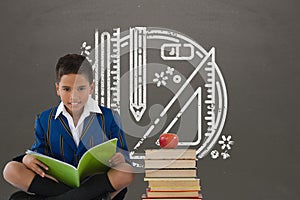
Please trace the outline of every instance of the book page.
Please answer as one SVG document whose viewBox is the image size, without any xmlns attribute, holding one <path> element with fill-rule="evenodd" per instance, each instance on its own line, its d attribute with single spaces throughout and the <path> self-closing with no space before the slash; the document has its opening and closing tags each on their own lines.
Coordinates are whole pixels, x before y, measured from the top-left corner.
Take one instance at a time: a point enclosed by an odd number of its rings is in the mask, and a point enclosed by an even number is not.
<svg viewBox="0 0 300 200">
<path fill-rule="evenodd" d="M 117 138 L 115 138 L 100 144 L 88 150 L 81 158 L 78 165 L 78 172 L 81 180 L 87 176 L 97 173 L 104 172 L 108 170 L 109 168 L 109 160 L 116 152 L 116 150 Z"/>
<path fill-rule="evenodd" d="M 34 156 L 40 161 L 44 163 L 49 168 L 45 173 L 50 175 L 54 177 L 61 182 L 72 187 L 78 187 L 80 183 L 79 180 L 77 169 L 73 166 L 69 164 L 53 158 L 39 153 L 33 151 L 27 150 L 26 153 Z"/>
</svg>

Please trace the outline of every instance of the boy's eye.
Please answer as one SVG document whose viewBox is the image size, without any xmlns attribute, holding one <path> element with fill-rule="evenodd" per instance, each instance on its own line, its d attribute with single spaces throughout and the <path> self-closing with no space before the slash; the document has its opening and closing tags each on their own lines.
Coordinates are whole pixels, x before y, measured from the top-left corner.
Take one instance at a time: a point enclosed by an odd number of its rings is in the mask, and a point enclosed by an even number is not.
<svg viewBox="0 0 300 200">
<path fill-rule="evenodd" d="M 67 92 L 71 91 L 71 89 L 69 88 L 63 88 L 63 90 Z"/>
<path fill-rule="evenodd" d="M 78 91 L 82 91 L 86 89 L 86 87 L 80 87 L 79 86 Z"/>
</svg>

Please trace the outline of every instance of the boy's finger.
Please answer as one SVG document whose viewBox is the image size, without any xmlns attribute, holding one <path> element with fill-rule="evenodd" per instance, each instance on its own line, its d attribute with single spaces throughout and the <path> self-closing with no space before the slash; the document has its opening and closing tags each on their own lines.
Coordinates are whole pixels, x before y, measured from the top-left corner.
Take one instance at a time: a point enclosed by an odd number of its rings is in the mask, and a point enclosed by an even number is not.
<svg viewBox="0 0 300 200">
<path fill-rule="evenodd" d="M 109 161 L 111 165 L 116 165 L 119 161 L 119 159 L 117 158 L 111 158 L 113 159 L 109 159 L 111 160 Z"/>
<path fill-rule="evenodd" d="M 110 166 L 112 166 L 116 165 L 117 160 L 115 159 L 111 159 L 110 161 L 109 159 Z"/>
<path fill-rule="evenodd" d="M 110 162 L 111 166 L 115 166 L 124 162 L 123 161 L 122 159 L 117 159 L 115 160 L 114 160 Z"/>
<path fill-rule="evenodd" d="M 36 164 L 43 168 L 43 169 L 48 170 L 48 167 L 43 163 L 37 160 Z"/>
<path fill-rule="evenodd" d="M 37 164 L 34 168 L 33 166 L 33 170 L 34 172 L 42 177 L 46 176 L 45 175 L 44 171 L 40 169 L 38 165 Z"/>
<path fill-rule="evenodd" d="M 109 160 L 117 160 L 122 159 L 122 154 L 121 153 L 117 153 Z"/>
<path fill-rule="evenodd" d="M 45 174 L 45 177 L 50 179 L 58 183 L 59 181 L 55 178 L 54 177 L 47 174 Z"/>
</svg>

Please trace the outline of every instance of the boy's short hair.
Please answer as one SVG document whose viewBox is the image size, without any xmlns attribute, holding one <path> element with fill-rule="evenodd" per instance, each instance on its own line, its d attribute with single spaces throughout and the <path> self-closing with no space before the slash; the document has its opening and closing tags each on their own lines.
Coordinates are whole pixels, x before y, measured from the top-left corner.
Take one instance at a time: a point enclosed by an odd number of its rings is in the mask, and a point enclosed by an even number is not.
<svg viewBox="0 0 300 200">
<path fill-rule="evenodd" d="M 87 60 L 85 56 L 76 54 L 68 54 L 64 56 L 60 58 L 59 58 L 58 62 L 56 66 L 56 82 L 59 83 L 63 75 L 72 74 L 83 74 L 87 76 L 89 83 L 92 83 L 93 81 L 93 70 L 91 65 Z"/>
</svg>

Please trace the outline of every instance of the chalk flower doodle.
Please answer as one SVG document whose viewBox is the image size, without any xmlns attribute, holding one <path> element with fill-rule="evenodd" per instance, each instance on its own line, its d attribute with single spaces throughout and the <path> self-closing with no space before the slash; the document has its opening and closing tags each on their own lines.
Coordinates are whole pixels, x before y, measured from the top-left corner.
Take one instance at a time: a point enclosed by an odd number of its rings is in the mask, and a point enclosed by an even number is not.
<svg viewBox="0 0 300 200">
<path fill-rule="evenodd" d="M 219 140 L 218 142 L 221 146 L 222 144 L 221 148 L 223 151 L 226 147 L 229 151 L 231 148 L 231 147 L 234 143 L 235 142 L 231 140 L 231 136 L 230 134 L 227 138 L 225 135 L 222 135 L 222 140 Z"/>
<path fill-rule="evenodd" d="M 226 151 L 221 153 L 221 155 L 225 161 L 227 159 L 231 156 L 230 155 L 227 151 L 226 149 Z"/>
<path fill-rule="evenodd" d="M 87 42 L 83 42 L 80 49 L 81 49 L 81 55 L 82 55 L 86 54 L 84 55 L 90 55 L 91 46 L 86 44 L 88 43 Z"/>
<path fill-rule="evenodd" d="M 213 159 L 217 159 L 219 156 L 219 152 L 217 150 L 213 150 L 212 152 L 211 150 L 211 158 Z"/>
<path fill-rule="evenodd" d="M 167 85 L 166 80 L 168 80 L 168 78 L 169 77 L 165 76 L 164 72 L 159 73 L 161 74 L 155 73 L 156 78 L 153 79 L 153 82 L 156 83 L 157 83 L 157 87 L 161 87 L 159 86 L 164 85 L 165 87 L 166 83 Z"/>
<path fill-rule="evenodd" d="M 167 68 L 166 74 L 168 74 L 173 75 L 174 71 L 174 68 L 168 67 Z"/>
<path fill-rule="evenodd" d="M 91 57 L 89 57 L 91 53 L 90 50 L 91 52 L 92 48 L 90 45 L 87 45 L 87 42 L 83 42 L 80 48 L 81 51 L 80 54 L 86 56 L 86 59 L 91 63 L 92 63 L 92 59 L 89 58 Z"/>
</svg>

